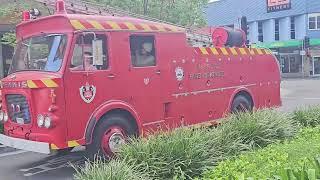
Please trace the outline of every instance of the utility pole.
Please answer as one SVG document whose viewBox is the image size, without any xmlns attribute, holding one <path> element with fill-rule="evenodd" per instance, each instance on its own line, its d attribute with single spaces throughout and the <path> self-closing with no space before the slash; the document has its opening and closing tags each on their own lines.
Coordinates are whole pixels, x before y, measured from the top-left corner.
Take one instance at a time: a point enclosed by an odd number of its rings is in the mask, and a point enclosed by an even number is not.
<svg viewBox="0 0 320 180">
<path fill-rule="evenodd" d="M 144 0 L 144 15 L 147 15 L 148 5 L 148 0 Z"/>
</svg>

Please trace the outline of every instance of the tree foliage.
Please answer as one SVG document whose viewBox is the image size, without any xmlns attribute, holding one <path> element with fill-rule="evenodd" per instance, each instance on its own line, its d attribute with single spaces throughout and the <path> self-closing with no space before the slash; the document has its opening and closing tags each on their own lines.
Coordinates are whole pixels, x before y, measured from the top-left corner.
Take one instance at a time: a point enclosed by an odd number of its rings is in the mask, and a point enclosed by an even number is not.
<svg viewBox="0 0 320 180">
<path fill-rule="evenodd" d="M 1 41 L 2 44 L 4 44 L 14 47 L 16 46 L 16 34 L 13 32 L 7 32 L 9 33 L 5 33 L 2 38 Z"/>
<path fill-rule="evenodd" d="M 189 27 L 196 26 L 203 26 L 206 24 L 205 20 L 203 16 L 203 8 L 208 4 L 208 0 L 120 0 L 122 1 L 116 0 L 89 0 L 92 2 L 96 2 L 101 4 L 119 8 L 130 12 L 138 14 L 142 14 L 161 20 L 181 25 Z"/>
</svg>

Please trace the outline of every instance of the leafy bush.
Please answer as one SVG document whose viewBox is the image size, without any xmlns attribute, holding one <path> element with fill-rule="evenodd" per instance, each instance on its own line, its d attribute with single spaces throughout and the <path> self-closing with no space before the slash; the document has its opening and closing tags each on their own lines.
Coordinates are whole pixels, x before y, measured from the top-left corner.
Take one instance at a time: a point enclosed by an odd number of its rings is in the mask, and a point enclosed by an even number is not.
<svg viewBox="0 0 320 180">
<path fill-rule="evenodd" d="M 314 168 L 312 161 L 314 157 L 316 157 L 320 152 L 320 127 L 315 128 L 309 128 L 301 130 L 297 138 L 291 141 L 287 141 L 284 143 L 278 143 L 270 145 L 266 148 L 245 154 L 241 155 L 237 158 L 228 160 L 222 162 L 217 166 L 213 169 L 204 173 L 203 180 L 210 179 L 240 179 L 244 177 L 251 177 L 255 179 L 265 179 L 269 177 L 275 177 L 272 175 L 278 174 L 283 175 L 283 171 L 280 171 L 287 168 L 292 169 L 292 172 L 304 172 L 305 169 Z"/>
<path fill-rule="evenodd" d="M 80 167 L 73 167 L 76 171 L 74 178 L 78 180 L 130 180 L 142 180 L 140 179 L 149 180 L 148 176 L 144 173 L 138 171 L 136 166 L 131 166 L 126 163 L 123 161 L 117 160 L 113 160 L 107 163 L 102 160 L 98 159 L 94 162 L 86 162 L 84 166 L 79 168 Z M 108 164 L 107 166 L 104 164 Z"/>
<path fill-rule="evenodd" d="M 3 133 L 3 124 L 0 124 L 0 134 Z"/>
<path fill-rule="evenodd" d="M 309 126 L 314 127 L 318 125 L 320 125 L 320 105 L 316 106 L 315 106 L 307 108 L 303 108 L 296 110 L 293 114 L 293 119 L 297 122 L 301 124 L 303 126 L 307 127 Z"/>
</svg>

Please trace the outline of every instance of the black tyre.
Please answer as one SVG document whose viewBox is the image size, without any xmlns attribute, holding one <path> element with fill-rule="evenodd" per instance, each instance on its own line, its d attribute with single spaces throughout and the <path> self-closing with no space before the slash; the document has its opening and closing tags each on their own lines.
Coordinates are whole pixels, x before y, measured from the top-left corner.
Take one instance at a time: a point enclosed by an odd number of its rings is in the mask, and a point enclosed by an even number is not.
<svg viewBox="0 0 320 180">
<path fill-rule="evenodd" d="M 87 146 L 88 157 L 91 159 L 95 158 L 96 156 L 105 158 L 107 159 L 113 156 L 118 152 L 120 147 L 125 141 L 128 137 L 136 134 L 136 128 L 129 123 L 129 119 L 125 116 L 120 114 L 113 114 L 100 120 L 102 123 L 98 123 L 94 131 L 91 144 Z"/>
<path fill-rule="evenodd" d="M 252 111 L 253 106 L 252 105 L 251 100 L 247 98 L 248 97 L 241 95 L 239 95 L 234 98 L 231 108 L 231 112 L 234 113 L 236 113 L 248 111 Z"/>
</svg>

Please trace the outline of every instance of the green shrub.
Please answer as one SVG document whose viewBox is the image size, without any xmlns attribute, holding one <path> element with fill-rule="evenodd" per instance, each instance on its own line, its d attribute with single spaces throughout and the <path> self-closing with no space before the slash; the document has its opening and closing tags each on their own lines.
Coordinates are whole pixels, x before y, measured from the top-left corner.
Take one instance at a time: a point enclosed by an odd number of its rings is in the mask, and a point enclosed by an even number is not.
<svg viewBox="0 0 320 180">
<path fill-rule="evenodd" d="M 4 128 L 3 130 L 3 124 L 0 124 L 0 134 L 3 133 Z"/>
<path fill-rule="evenodd" d="M 295 171 L 303 171 L 302 167 L 305 169 L 313 168 L 312 159 L 317 156 L 320 152 L 320 126 L 315 128 L 309 128 L 301 130 L 298 136 L 294 140 L 281 143 L 272 144 L 266 148 L 251 152 L 241 155 L 235 159 L 231 159 L 218 163 L 220 164 L 211 170 L 204 173 L 203 179 L 240 179 L 245 176 L 247 177 L 251 177 L 255 179 L 265 179 L 274 175 L 284 173 L 280 170 L 287 168 L 293 169 Z"/>
<path fill-rule="evenodd" d="M 237 139 L 241 140 L 241 143 L 244 144 L 249 145 L 254 148 L 257 147 L 264 147 L 272 143 L 293 137 L 294 137 L 297 131 L 298 127 L 296 123 L 290 118 L 286 115 L 282 114 L 275 110 L 266 109 L 258 111 L 237 114 L 231 115 L 219 128 L 224 132 L 224 136 L 234 140 Z"/>
<path fill-rule="evenodd" d="M 303 126 L 307 127 L 309 126 L 314 127 L 318 125 L 320 125 L 320 105 L 316 106 L 306 108 L 302 108 L 295 111 L 294 111 L 293 115 L 293 119 L 297 122 L 301 124 Z"/>
<path fill-rule="evenodd" d="M 220 158 L 216 152 L 221 151 L 221 148 L 217 147 L 212 143 L 217 137 L 208 129 L 193 129 L 182 128 L 169 133 L 160 133 L 153 136 L 150 136 L 146 139 L 135 139 L 129 144 L 124 146 L 119 156 L 130 164 L 134 166 L 138 165 L 142 168 L 141 171 L 146 171 L 152 177 L 156 179 L 172 179 L 178 177 L 183 177 L 189 179 L 199 175 L 209 166 L 213 166 L 218 160 Z M 214 147 L 216 151 L 212 150 Z"/>
<path fill-rule="evenodd" d="M 206 170 L 215 166 L 222 161 L 239 155 L 256 147 L 263 147 L 271 143 L 283 140 L 292 137 L 296 132 L 296 127 L 290 118 L 280 114 L 274 110 L 262 110 L 246 113 L 242 113 L 238 115 L 232 115 L 222 122 L 221 126 L 214 128 L 195 129 L 185 128 L 178 129 L 171 132 L 164 132 L 155 134 L 143 139 L 132 139 L 128 144 L 123 146 L 118 158 L 130 167 L 136 167 L 136 172 L 146 172 L 151 179 L 191 179 L 199 176 Z M 83 169 L 82 174 L 93 177 L 97 174 L 101 174 L 101 170 L 111 168 L 115 162 L 112 160 L 95 171 L 91 170 Z M 95 167 L 98 165 L 92 165 Z"/>
<path fill-rule="evenodd" d="M 82 167 L 75 167 L 73 168 L 77 171 L 74 175 L 74 179 L 81 180 L 135 180 L 147 180 L 150 178 L 143 172 L 139 172 L 138 168 L 135 166 L 131 166 L 126 163 L 126 162 L 118 160 L 113 160 L 109 162 L 108 163 L 98 159 L 94 162 L 86 162 L 84 166 Z"/>
</svg>

